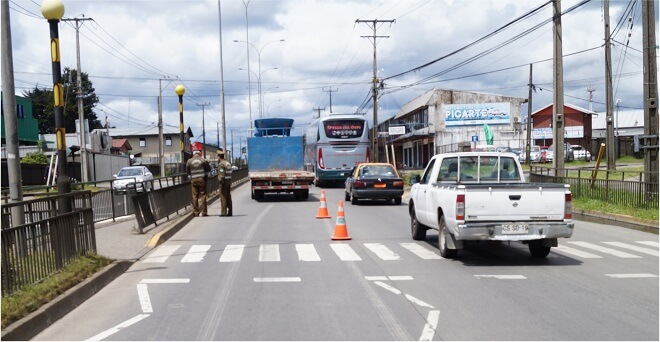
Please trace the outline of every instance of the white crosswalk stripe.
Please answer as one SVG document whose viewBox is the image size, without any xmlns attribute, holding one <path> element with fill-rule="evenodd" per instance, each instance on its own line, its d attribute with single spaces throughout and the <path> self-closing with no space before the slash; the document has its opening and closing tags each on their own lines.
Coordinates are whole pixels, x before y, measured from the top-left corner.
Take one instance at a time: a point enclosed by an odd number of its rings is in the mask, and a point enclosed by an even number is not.
<svg viewBox="0 0 660 342">
<path fill-rule="evenodd" d="M 259 251 L 259 262 L 279 262 L 280 260 L 279 244 L 261 244 Z"/>
<path fill-rule="evenodd" d="M 321 259 L 316 250 L 313 244 L 296 244 L 296 249 L 300 261 L 320 261 Z"/>
<path fill-rule="evenodd" d="M 365 253 L 385 261 L 392 261 L 401 260 L 412 256 L 425 260 L 443 260 L 436 250 L 415 242 L 398 243 L 397 245 L 405 250 L 404 254 L 400 255 L 382 243 L 362 243 L 366 250 L 353 248 L 358 246 L 354 243 L 341 242 L 342 243 L 316 244 L 306 243 L 294 244 L 298 260 L 304 262 L 317 262 L 322 261 L 321 254 L 328 258 L 327 254 L 319 253 L 319 249 L 327 250 L 328 245 L 340 261 L 362 261 Z M 551 250 L 556 253 L 584 259 L 603 259 L 604 255 L 623 258 L 642 258 L 642 256 L 621 251 L 624 250 L 658 257 L 660 253 L 655 247 L 658 243 L 654 241 L 635 241 L 636 244 L 619 242 L 607 242 L 591 243 L 583 241 L 569 241 Z M 247 257 L 257 258 L 255 254 L 246 253 L 246 244 L 230 244 L 220 248 L 221 254 L 219 259 L 220 263 L 238 262 Z M 182 246 L 164 244 L 155 249 L 141 262 L 148 263 L 164 263 L 172 258 Z M 280 248 L 290 248 L 288 244 L 260 244 L 259 249 L 258 262 L 281 262 Z M 202 263 L 213 246 L 209 245 L 192 245 L 182 258 L 173 260 L 183 263 Z"/>
<path fill-rule="evenodd" d="M 655 256 L 659 256 L 659 254 L 658 249 L 653 249 L 641 247 L 634 245 L 618 242 L 604 242 L 604 245 L 605 244 L 626 249 L 629 249 L 634 251 L 651 255 Z"/>
<path fill-rule="evenodd" d="M 143 262 L 146 263 L 164 263 L 181 245 L 162 245 L 153 251 Z"/>
<path fill-rule="evenodd" d="M 360 261 L 362 260 L 358 254 L 347 244 L 331 244 L 330 246 L 340 259 L 340 260 L 345 261 Z"/>
<path fill-rule="evenodd" d="M 656 247 L 656 248 L 660 247 L 660 243 L 657 241 L 636 241 L 637 243 L 649 246 Z"/>
<path fill-rule="evenodd" d="M 569 243 L 585 248 L 592 249 L 604 253 L 623 258 L 641 258 L 640 256 L 627 253 L 623 252 L 613 249 L 593 244 L 587 242 L 577 241 L 569 241 Z"/>
<path fill-rule="evenodd" d="M 400 256 L 382 244 L 378 243 L 366 243 L 363 245 L 383 260 L 399 260 Z"/>
<path fill-rule="evenodd" d="M 220 257 L 219 261 L 224 263 L 225 262 L 236 262 L 241 260 L 245 246 L 246 245 L 239 244 L 237 245 L 227 245 Z"/>
<path fill-rule="evenodd" d="M 211 245 L 193 245 L 186 254 L 181 261 L 183 263 L 189 262 L 192 263 L 198 262 L 202 262 L 204 257 L 208 251 L 211 247 Z"/>
<path fill-rule="evenodd" d="M 400 243 L 400 245 L 419 257 L 426 260 L 445 259 L 435 252 L 420 245 L 416 243 Z"/>
<path fill-rule="evenodd" d="M 601 256 L 586 252 L 573 248 L 564 245 L 560 245 L 552 249 L 562 253 L 569 254 L 579 257 L 584 258 L 602 258 L 602 256 Z"/>
</svg>

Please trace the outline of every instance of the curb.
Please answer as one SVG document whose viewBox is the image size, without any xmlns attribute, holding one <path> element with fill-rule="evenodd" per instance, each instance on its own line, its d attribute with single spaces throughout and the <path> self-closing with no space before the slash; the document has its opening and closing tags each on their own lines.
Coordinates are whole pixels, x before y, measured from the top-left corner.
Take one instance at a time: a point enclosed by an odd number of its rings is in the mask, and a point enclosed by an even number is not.
<svg viewBox="0 0 660 342">
<path fill-rule="evenodd" d="M 630 216 L 610 213 L 587 210 L 575 210 L 574 208 L 573 214 L 581 219 L 585 221 L 599 223 L 614 223 L 622 225 L 624 227 L 648 232 L 658 234 L 659 232 L 659 222 L 654 220 L 648 220 Z"/>
<path fill-rule="evenodd" d="M 35 336 L 56 321 L 78 306 L 98 292 L 104 287 L 126 271 L 133 263 L 133 261 L 121 261 L 114 262 L 81 283 L 66 291 L 55 299 L 42 307 L 10 325 L 2 331 L 1 340 L 28 340 Z"/>
</svg>

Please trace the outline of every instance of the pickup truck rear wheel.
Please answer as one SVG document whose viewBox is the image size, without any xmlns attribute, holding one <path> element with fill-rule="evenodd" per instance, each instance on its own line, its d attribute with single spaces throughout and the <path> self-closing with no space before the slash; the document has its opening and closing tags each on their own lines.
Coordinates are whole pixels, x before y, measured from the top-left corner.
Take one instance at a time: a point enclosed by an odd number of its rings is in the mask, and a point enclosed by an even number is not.
<svg viewBox="0 0 660 342">
<path fill-rule="evenodd" d="M 533 241 L 529 241 L 528 245 L 530 253 L 534 258 L 546 258 L 549 253 L 551 249 L 551 247 L 542 245 L 544 244 L 542 240 L 531 240 Z"/>
<path fill-rule="evenodd" d="M 254 197 L 255 200 L 259 201 L 263 200 L 264 196 L 264 191 L 260 190 L 255 190 Z"/>
<path fill-rule="evenodd" d="M 426 239 L 426 235 L 427 227 L 422 224 L 417 220 L 414 207 L 411 210 L 410 214 L 411 220 L 411 231 L 413 240 L 418 240 L 416 241 L 424 240 Z"/>
<path fill-rule="evenodd" d="M 447 245 L 447 239 L 451 237 L 447 236 L 450 234 L 447 229 L 444 216 L 440 218 L 438 236 L 438 242 L 440 254 L 442 257 L 450 259 L 456 257 L 458 250 L 456 249 L 449 249 Z"/>
</svg>

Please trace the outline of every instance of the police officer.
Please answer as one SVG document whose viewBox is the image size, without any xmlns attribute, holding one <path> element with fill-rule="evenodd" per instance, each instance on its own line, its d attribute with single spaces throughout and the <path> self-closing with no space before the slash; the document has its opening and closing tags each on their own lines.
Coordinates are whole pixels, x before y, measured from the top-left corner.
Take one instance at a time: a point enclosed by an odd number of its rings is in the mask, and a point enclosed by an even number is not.
<svg viewBox="0 0 660 342">
<path fill-rule="evenodd" d="M 199 216 L 201 210 L 201 216 L 208 216 L 207 209 L 207 181 L 208 173 L 211 169 L 209 163 L 201 157 L 201 150 L 193 150 L 193 157 L 186 162 L 186 172 L 191 179 L 193 212 L 194 216 Z M 201 198 L 201 208 L 199 207 L 198 202 Z"/>
<path fill-rule="evenodd" d="M 221 216 L 232 216 L 232 211 L 231 186 L 231 182 L 232 166 L 225 158 L 225 150 L 217 150 L 218 158 L 218 167 L 217 167 L 220 186 L 221 206 Z"/>
</svg>

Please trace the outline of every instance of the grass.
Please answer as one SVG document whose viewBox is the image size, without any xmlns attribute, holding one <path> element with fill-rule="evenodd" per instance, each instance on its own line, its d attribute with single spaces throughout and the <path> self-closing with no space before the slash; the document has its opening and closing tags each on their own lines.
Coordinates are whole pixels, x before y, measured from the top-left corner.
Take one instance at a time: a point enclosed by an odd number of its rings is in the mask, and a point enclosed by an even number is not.
<svg viewBox="0 0 660 342">
<path fill-rule="evenodd" d="M 572 203 L 574 213 L 578 210 L 587 210 L 606 213 L 624 215 L 642 219 L 658 221 L 659 219 L 659 211 L 656 209 L 643 209 L 626 206 L 610 204 L 599 200 L 586 198 L 573 198 Z"/>
<path fill-rule="evenodd" d="M 10 324 L 37 310 L 42 306 L 89 277 L 111 263 L 111 260 L 96 254 L 90 254 L 76 259 L 61 270 L 39 283 L 26 286 L 21 290 L 9 295 L 2 297 L 1 312 L 2 328 L 4 329 Z"/>
</svg>

